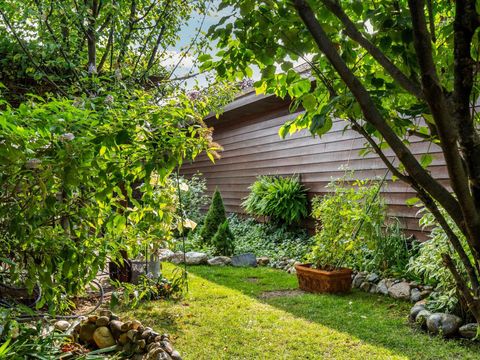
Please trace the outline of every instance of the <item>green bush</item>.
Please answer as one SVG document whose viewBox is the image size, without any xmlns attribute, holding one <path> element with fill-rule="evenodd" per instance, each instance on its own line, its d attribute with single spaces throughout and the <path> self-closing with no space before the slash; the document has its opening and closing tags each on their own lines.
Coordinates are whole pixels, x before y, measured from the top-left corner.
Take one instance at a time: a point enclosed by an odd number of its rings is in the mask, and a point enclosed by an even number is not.
<svg viewBox="0 0 480 360">
<path fill-rule="evenodd" d="M 212 240 L 212 243 L 215 248 L 215 255 L 230 256 L 234 254 L 234 240 L 233 235 L 229 227 L 228 220 L 225 220 L 219 227 Z"/>
<path fill-rule="evenodd" d="M 380 183 L 370 180 L 356 180 L 350 183 L 346 176 L 330 183 L 327 187 L 334 191 L 322 197 L 314 197 L 312 204 L 312 217 L 318 221 L 317 231 L 315 235 L 315 245 L 308 258 L 317 268 L 332 269 L 343 267 L 357 267 L 359 260 L 363 256 L 362 251 L 366 248 L 372 248 L 374 243 L 378 243 L 377 237 L 379 236 L 377 229 L 384 224 L 385 216 L 385 206 L 378 194 Z"/>
<path fill-rule="evenodd" d="M 456 263 L 457 269 L 464 269 L 458 256 L 452 247 L 445 232 L 437 222 L 432 214 L 425 209 L 422 209 L 423 215 L 420 220 L 420 226 L 431 229 L 429 240 L 424 242 L 419 245 L 418 257 L 411 258 L 407 268 L 415 275 L 419 277 L 423 283 L 435 286 L 436 294 L 429 299 L 428 306 L 431 310 L 451 312 L 459 303 L 454 279 L 450 271 L 445 266 L 442 259 L 442 254 L 449 254 Z M 449 225 L 461 241 L 465 249 L 468 249 L 465 238 L 451 218 L 447 215 L 445 211 L 441 210 Z M 463 277 L 467 277 L 464 272 Z M 472 258 L 471 254 L 467 254 Z"/>
<path fill-rule="evenodd" d="M 272 220 L 276 222 L 283 222 L 289 225 L 297 223 L 308 215 L 308 208 L 307 191 L 296 176 L 289 177 L 273 176 L 259 176 L 255 182 L 249 187 L 250 193 L 242 204 L 246 211 L 250 214 L 256 216 L 267 216 Z"/>
<path fill-rule="evenodd" d="M 204 220 L 204 223 L 201 229 L 200 234 L 204 244 L 212 244 L 212 240 L 220 225 L 226 221 L 226 215 L 224 206 L 222 198 L 220 193 L 217 188 L 214 193 L 212 198 L 212 202 Z"/>
</svg>

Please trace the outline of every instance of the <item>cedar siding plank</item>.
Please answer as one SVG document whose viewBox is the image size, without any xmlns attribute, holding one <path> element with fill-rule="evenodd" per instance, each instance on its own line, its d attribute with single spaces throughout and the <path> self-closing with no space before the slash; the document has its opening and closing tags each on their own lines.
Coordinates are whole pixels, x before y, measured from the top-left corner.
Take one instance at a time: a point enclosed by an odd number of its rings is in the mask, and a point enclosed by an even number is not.
<svg viewBox="0 0 480 360">
<path fill-rule="evenodd" d="M 309 198 L 325 195 L 330 191 L 325 187 L 331 180 L 342 176 L 345 172 L 344 167 L 355 171 L 354 176 L 361 179 L 372 178 L 384 178 L 387 168 L 374 152 L 362 156 L 359 152 L 364 148 L 365 140 L 355 132 L 345 129 L 346 122 L 342 120 L 335 120 L 330 132 L 321 137 L 313 137 L 306 131 L 301 131 L 282 139 L 278 135 L 279 128 L 288 120 L 295 118 L 298 114 L 290 114 L 284 101 L 278 100 L 277 107 L 273 106 L 275 100 L 270 97 L 249 104 L 258 108 L 253 111 L 241 112 L 249 106 L 243 97 L 242 107 L 229 109 L 217 119 L 209 118 L 207 124 L 214 127 L 213 140 L 222 146 L 221 157 L 213 163 L 204 155 L 199 156 L 193 163 L 184 164 L 181 171 L 187 177 L 199 172 L 206 178 L 209 195 L 217 188 L 221 191 L 227 211 L 244 215 L 241 203 L 248 194 L 248 188 L 255 180 L 258 175 L 299 175 L 303 184 L 309 189 Z M 419 227 L 418 207 L 407 206 L 405 201 L 416 194 L 406 183 L 391 180 L 391 174 L 387 174 L 381 193 L 387 206 L 387 216 L 397 217 L 405 230 L 420 240 L 425 240 L 429 234 Z M 432 176 L 445 186 L 450 186 L 442 154 L 438 146 L 427 143 L 418 138 L 411 137 L 409 147 L 413 154 L 419 159 L 424 152 L 433 155 L 433 160 L 429 168 Z M 384 151 L 391 160 L 395 157 L 389 148 Z M 313 229 L 314 222 L 310 220 L 305 223 L 308 228 Z M 262 105 L 262 101 L 268 101 L 267 105 Z"/>
</svg>

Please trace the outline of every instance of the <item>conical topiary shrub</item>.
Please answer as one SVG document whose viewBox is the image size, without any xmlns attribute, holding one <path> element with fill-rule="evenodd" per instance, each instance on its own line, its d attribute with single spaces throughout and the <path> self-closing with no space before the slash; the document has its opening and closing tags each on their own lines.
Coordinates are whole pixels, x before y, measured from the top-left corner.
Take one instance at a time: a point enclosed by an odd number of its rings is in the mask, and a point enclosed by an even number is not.
<svg viewBox="0 0 480 360">
<path fill-rule="evenodd" d="M 215 247 L 216 251 L 215 255 L 231 256 L 234 252 L 234 241 L 233 243 L 234 238 L 232 233 L 229 227 L 228 220 L 226 220 L 219 226 L 217 231 L 212 239 L 212 245 Z"/>
<path fill-rule="evenodd" d="M 220 225 L 226 221 L 226 215 L 224 206 L 222 198 L 220 193 L 217 188 L 214 193 L 212 198 L 212 202 L 208 211 L 205 218 L 203 227 L 201 228 L 200 235 L 205 245 L 206 244 L 212 244 L 212 240 Z"/>
</svg>

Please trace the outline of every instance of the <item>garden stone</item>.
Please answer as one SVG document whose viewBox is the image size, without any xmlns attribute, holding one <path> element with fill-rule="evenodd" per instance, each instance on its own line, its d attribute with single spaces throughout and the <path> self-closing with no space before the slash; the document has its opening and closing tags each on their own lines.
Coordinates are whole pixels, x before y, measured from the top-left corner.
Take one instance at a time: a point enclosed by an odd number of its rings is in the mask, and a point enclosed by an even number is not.
<svg viewBox="0 0 480 360">
<path fill-rule="evenodd" d="M 63 332 L 67 330 L 70 326 L 70 323 L 68 321 L 62 320 L 58 320 L 60 321 L 55 322 L 54 327 L 55 329 Z"/>
<path fill-rule="evenodd" d="M 160 249 L 158 252 L 158 259 L 160 262 L 164 262 L 171 261 L 175 254 L 174 252 L 168 249 Z"/>
<path fill-rule="evenodd" d="M 442 313 L 435 313 L 427 318 L 426 324 L 429 331 L 434 334 L 440 334 L 446 337 L 450 336 L 456 333 L 459 329 L 462 323 L 461 318 L 455 315 L 448 314 Z"/>
<path fill-rule="evenodd" d="M 399 282 L 399 283 L 392 285 L 388 290 L 389 295 L 394 298 L 397 299 L 410 300 L 410 286 L 408 282 Z"/>
<path fill-rule="evenodd" d="M 81 340 L 85 343 L 92 343 L 93 341 L 93 334 L 96 329 L 96 325 L 94 323 L 88 322 L 86 323 L 81 325 L 79 335 L 80 340 Z"/>
<path fill-rule="evenodd" d="M 257 266 L 256 259 L 255 255 L 252 253 L 246 253 L 248 254 L 244 254 L 233 256 L 231 260 L 231 264 L 234 266 L 239 267 L 243 267 L 248 266 L 255 267 Z"/>
<path fill-rule="evenodd" d="M 105 316 L 101 316 L 97 319 L 96 324 L 97 327 L 107 326 L 110 320 L 109 317 Z"/>
<path fill-rule="evenodd" d="M 415 303 L 421 300 L 421 292 L 416 288 L 412 288 L 414 289 L 411 289 L 410 297 L 410 301 L 413 303 Z"/>
<path fill-rule="evenodd" d="M 112 311 L 105 309 L 103 309 L 99 311 L 100 316 L 104 316 L 110 319 L 111 319 L 112 315 Z"/>
<path fill-rule="evenodd" d="M 290 274 L 296 274 L 296 268 L 293 266 L 286 271 Z"/>
<path fill-rule="evenodd" d="M 224 256 L 216 256 L 218 257 L 214 257 L 208 260 L 208 264 L 212 266 L 223 266 L 228 265 L 232 262 L 231 261 L 230 257 Z"/>
<path fill-rule="evenodd" d="M 270 263 L 270 259 L 268 257 L 264 256 L 260 257 L 259 257 L 256 259 L 258 267 L 259 266 L 265 266 L 269 264 Z"/>
<path fill-rule="evenodd" d="M 281 261 L 277 263 L 276 266 L 278 268 L 282 269 L 289 264 L 285 261 Z"/>
<path fill-rule="evenodd" d="M 167 353 L 171 354 L 173 351 L 174 350 L 172 346 L 169 341 L 163 340 L 165 341 L 161 341 L 161 346 Z"/>
<path fill-rule="evenodd" d="M 377 285 L 375 284 L 371 284 L 371 286 L 369 292 L 372 293 L 377 293 Z"/>
<path fill-rule="evenodd" d="M 409 318 L 410 321 L 415 321 L 416 318 L 420 311 L 425 310 L 425 305 L 414 305 L 411 309 L 410 311 Z"/>
<path fill-rule="evenodd" d="M 112 346 L 116 344 L 115 340 L 113 336 L 108 328 L 104 326 L 101 326 L 96 329 L 93 334 L 93 341 L 94 339 L 96 345 L 101 349 Z"/>
<path fill-rule="evenodd" d="M 427 320 L 432 314 L 431 312 L 425 309 L 419 311 L 415 319 L 415 322 L 422 326 L 422 327 L 426 325 Z"/>
<path fill-rule="evenodd" d="M 208 257 L 205 253 L 197 252 L 188 252 L 185 254 L 186 264 L 189 265 L 196 265 L 207 264 L 208 258 Z"/>
<path fill-rule="evenodd" d="M 359 272 L 355 277 L 352 283 L 352 286 L 356 288 L 359 288 L 362 283 L 364 282 L 365 278 L 365 274 L 361 272 Z"/>
<path fill-rule="evenodd" d="M 182 360 L 182 359 L 179 353 L 177 352 L 179 351 L 174 350 L 171 354 L 171 358 L 174 360 Z"/>
<path fill-rule="evenodd" d="M 366 277 L 366 281 L 370 282 L 371 283 L 377 283 L 380 279 L 379 275 L 376 274 L 376 273 L 372 273 L 370 274 Z"/>
<path fill-rule="evenodd" d="M 365 281 L 366 282 L 364 282 L 360 285 L 360 289 L 363 291 L 368 292 L 370 291 L 371 285 L 370 283 Z"/>
<path fill-rule="evenodd" d="M 179 264 L 183 263 L 184 257 L 184 256 L 183 252 L 179 251 L 173 254 L 170 259 L 170 262 L 174 264 Z"/>
<path fill-rule="evenodd" d="M 469 323 L 460 327 L 459 330 L 460 335 L 465 338 L 472 339 L 476 337 L 479 329 L 479 325 L 476 323 Z"/>
<path fill-rule="evenodd" d="M 386 284 L 386 280 L 385 279 L 381 279 L 377 286 L 377 293 L 383 294 L 384 295 L 388 295 L 388 288 Z"/>
</svg>

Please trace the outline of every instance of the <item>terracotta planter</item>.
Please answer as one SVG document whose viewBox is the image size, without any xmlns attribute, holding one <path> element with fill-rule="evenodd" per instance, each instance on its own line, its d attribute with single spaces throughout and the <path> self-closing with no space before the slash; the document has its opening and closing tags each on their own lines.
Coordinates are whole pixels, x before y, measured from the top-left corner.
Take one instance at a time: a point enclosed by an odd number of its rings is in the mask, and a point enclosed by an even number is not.
<svg viewBox="0 0 480 360">
<path fill-rule="evenodd" d="M 302 264 L 300 265 L 296 265 L 295 267 L 300 289 L 308 292 L 321 293 L 346 293 L 351 290 L 352 278 L 351 279 L 352 269 L 344 268 L 332 271 L 321 270 L 312 268 L 310 264 Z"/>
</svg>

